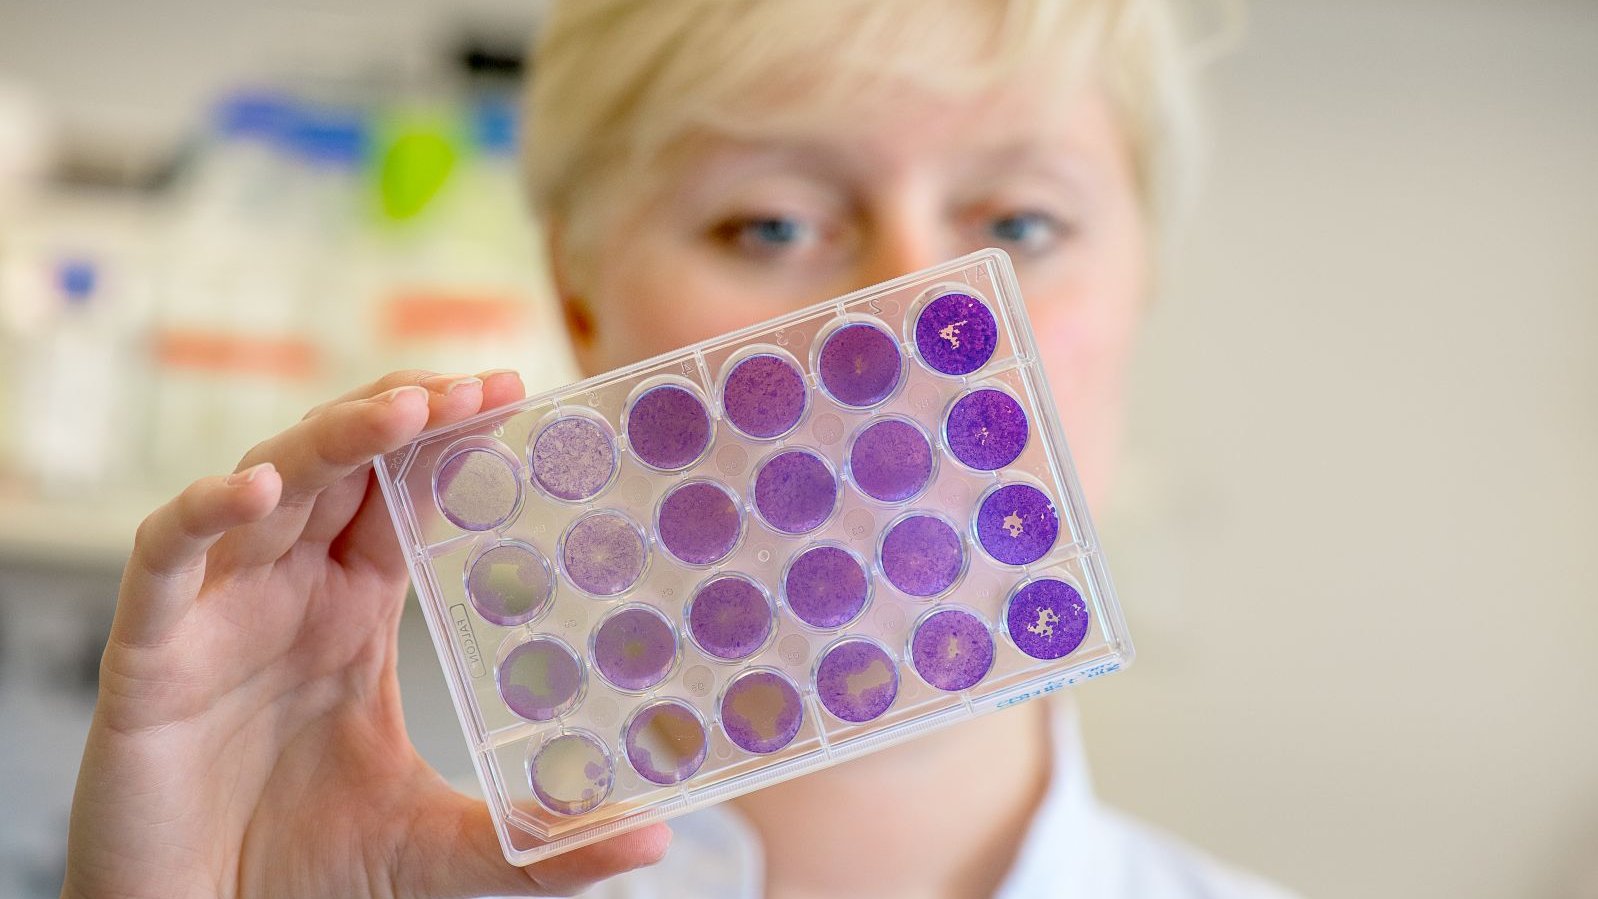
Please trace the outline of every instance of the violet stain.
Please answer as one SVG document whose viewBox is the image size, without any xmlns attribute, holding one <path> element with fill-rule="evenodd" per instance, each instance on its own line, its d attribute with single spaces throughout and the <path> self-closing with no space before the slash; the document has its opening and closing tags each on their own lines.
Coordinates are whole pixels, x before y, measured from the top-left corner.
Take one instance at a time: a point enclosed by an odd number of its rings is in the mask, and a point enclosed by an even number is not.
<svg viewBox="0 0 1598 899">
<path fill-rule="evenodd" d="M 864 566 L 853 553 L 839 546 L 823 544 L 804 550 L 789 565 L 783 578 L 783 593 L 786 603 L 795 616 L 809 626 L 825 629 L 840 627 L 855 619 L 864 608 L 869 597 L 869 584 Z"/>
<path fill-rule="evenodd" d="M 898 668 L 890 654 L 873 640 L 851 636 L 837 642 L 824 653 L 817 665 L 814 677 L 818 700 L 827 711 L 845 722 L 860 723 L 874 720 L 886 712 L 896 697 L 899 685 Z"/>
<path fill-rule="evenodd" d="M 543 806 L 553 812 L 569 816 L 583 814 L 596 808 L 607 798 L 613 786 L 614 772 L 608 752 L 598 739 L 584 732 L 573 731 L 558 735 L 542 745 L 529 761 L 529 779 L 534 795 Z"/>
<path fill-rule="evenodd" d="M 601 510 L 584 515 L 571 525 L 561 542 L 560 554 L 563 569 L 569 581 L 580 590 L 595 596 L 612 596 L 625 592 L 639 580 L 644 570 L 647 554 L 647 546 L 638 527 L 622 513 L 610 510 Z"/>
<path fill-rule="evenodd" d="M 691 706 L 677 699 L 663 699 L 645 705 L 634 714 L 625 727 L 623 737 L 624 752 L 631 766 L 645 779 L 659 785 L 677 784 L 693 776 L 706 760 L 708 749 L 708 735 L 701 719 Z"/>
<path fill-rule="evenodd" d="M 590 655 L 593 666 L 608 683 L 624 691 L 641 692 L 658 685 L 669 675 L 677 660 L 677 644 L 675 631 L 661 612 L 651 606 L 633 605 L 620 608 L 607 615 L 594 630 Z"/>
<path fill-rule="evenodd" d="M 872 407 L 886 401 L 895 391 L 903 378 L 903 360 L 899 346 L 887 329 L 877 324 L 855 321 L 843 325 L 826 336 L 818 357 L 817 371 L 822 387 L 840 404 L 856 408 Z"/>
<path fill-rule="evenodd" d="M 1007 603 L 1005 615 L 1007 629 L 1012 640 L 1023 653 L 1036 659 L 1049 660 L 1061 658 L 1075 650 L 1082 642 L 1088 630 L 1090 616 L 1082 596 L 1074 586 L 1058 578 L 1041 578 L 1027 582 L 1014 592 Z"/>
<path fill-rule="evenodd" d="M 999 562 L 1011 565 L 1027 565 L 1045 556 L 1054 546 L 1059 534 L 1059 518 L 1053 502 L 1042 490 L 1027 484 L 1009 484 L 990 491 L 981 502 L 977 511 L 975 527 L 978 542 L 989 555 Z"/>
<path fill-rule="evenodd" d="M 994 315 L 986 304 L 974 296 L 965 293 L 953 292 L 941 295 L 925 305 L 918 315 L 915 328 L 915 341 L 920 357 L 933 370 L 946 375 L 961 376 L 975 372 L 991 359 L 997 346 L 998 328 Z"/>
<path fill-rule="evenodd" d="M 981 681 L 992 667 L 995 651 L 993 639 L 985 623 L 975 614 L 959 608 L 942 608 L 924 617 L 915 629 L 911 641 L 911 661 L 917 672 L 927 683 L 940 690 L 952 692 L 968 689 Z"/>
<path fill-rule="evenodd" d="M 870 423 L 858 433 L 849 450 L 849 470 L 852 481 L 863 494 L 879 502 L 894 503 L 909 501 L 925 490 L 931 480 L 934 462 L 932 446 L 924 432 L 910 421 L 899 418 L 886 418 Z"/>
<path fill-rule="evenodd" d="M 560 500 L 575 502 L 588 500 L 600 493 L 610 481 L 617 468 L 617 455 L 612 437 L 603 425 L 585 415 L 570 415 L 551 422 L 542 428 L 535 439 L 529 455 L 533 481 L 548 494 Z"/>
<path fill-rule="evenodd" d="M 913 513 L 900 519 L 887 530 L 882 539 L 879 550 L 879 561 L 884 575 L 893 586 L 910 596 L 931 597 L 945 592 L 957 581 L 964 568 L 964 548 L 958 531 L 941 517 L 927 513 Z"/>
<path fill-rule="evenodd" d="M 760 353 L 743 358 L 734 365 L 725 380 L 722 389 L 723 409 L 730 424 L 741 433 L 757 439 L 773 439 L 792 431 L 802 419 L 808 398 L 808 391 L 802 372 L 788 359 L 772 353 Z"/>
<path fill-rule="evenodd" d="M 742 532 L 743 518 L 739 504 L 726 488 L 711 481 L 688 481 L 671 489 L 662 500 L 657 515 L 657 533 L 661 543 L 672 556 L 689 565 L 712 565 L 726 558 L 736 547 Z"/>
<path fill-rule="evenodd" d="M 544 611 L 553 595 L 555 584 L 553 573 L 547 559 L 533 547 L 520 541 L 506 541 L 488 548 L 473 559 L 466 574 L 466 592 L 473 606 L 486 621 L 503 626 L 517 626 L 532 620 Z"/>
<path fill-rule="evenodd" d="M 456 526 L 469 531 L 487 531 L 500 527 L 515 515 L 521 500 L 521 484 L 515 465 L 507 454 L 481 446 L 471 446 L 450 454 L 436 470 L 434 485 L 435 500 L 442 514 Z"/>
<path fill-rule="evenodd" d="M 757 668 L 749 670 L 734 677 L 723 693 L 719 707 L 722 726 L 731 742 L 750 753 L 767 754 L 781 750 L 793 741 L 801 729 L 803 709 L 800 693 L 790 679 L 775 671 Z"/>
<path fill-rule="evenodd" d="M 790 449 L 778 453 L 761 464 L 754 481 L 754 505 L 764 521 L 777 531 L 791 535 L 804 534 L 819 528 L 831 517 L 838 500 L 838 487 L 836 479 L 830 468 L 820 455 L 809 449 Z"/>
<path fill-rule="evenodd" d="M 547 721 L 564 714 L 574 707 L 579 698 L 583 685 L 581 664 L 572 649 L 559 639 L 540 634 L 518 644 L 507 653 L 496 669 L 496 684 L 506 707 L 518 716 L 531 721 Z"/>
<path fill-rule="evenodd" d="M 708 410 L 694 391 L 676 384 L 662 384 L 647 390 L 636 398 L 627 412 L 626 431 L 629 444 L 633 452 L 644 464 L 661 471 L 677 471 L 687 468 L 703 457 L 711 444 L 712 424 Z"/>
<path fill-rule="evenodd" d="M 1004 391 L 992 388 L 980 388 L 960 397 L 951 407 L 944 424 L 945 441 L 952 455 L 969 468 L 985 471 L 996 470 L 1012 463 L 1019 457 L 1027 444 L 1029 429 L 1028 417 L 1017 400 Z"/>
<path fill-rule="evenodd" d="M 734 661 L 749 657 L 765 645 L 774 629 L 774 612 L 766 593 L 750 579 L 741 575 L 730 574 L 714 577 L 698 588 L 689 602 L 685 615 L 688 630 L 697 645 L 708 655 L 724 661 Z"/>
</svg>

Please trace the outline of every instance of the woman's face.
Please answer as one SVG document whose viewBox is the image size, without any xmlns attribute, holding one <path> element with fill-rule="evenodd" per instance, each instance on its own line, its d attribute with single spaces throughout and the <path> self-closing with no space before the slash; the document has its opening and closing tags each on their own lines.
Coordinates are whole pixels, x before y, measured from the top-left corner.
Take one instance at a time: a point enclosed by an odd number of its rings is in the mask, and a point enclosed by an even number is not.
<svg viewBox="0 0 1598 899">
<path fill-rule="evenodd" d="M 803 134 L 786 129 L 780 138 L 756 141 L 697 135 L 662 161 L 651 186 L 600 222 L 585 279 L 558 278 L 579 363 L 587 374 L 598 373 L 990 246 L 1004 248 L 1013 259 L 1069 441 L 1090 497 L 1101 493 L 1112 463 L 1125 364 L 1145 285 L 1147 251 L 1131 158 L 1104 98 L 1097 91 L 1058 96 L 1035 81 L 968 98 L 906 93 L 891 115 L 842 117 Z"/>
</svg>

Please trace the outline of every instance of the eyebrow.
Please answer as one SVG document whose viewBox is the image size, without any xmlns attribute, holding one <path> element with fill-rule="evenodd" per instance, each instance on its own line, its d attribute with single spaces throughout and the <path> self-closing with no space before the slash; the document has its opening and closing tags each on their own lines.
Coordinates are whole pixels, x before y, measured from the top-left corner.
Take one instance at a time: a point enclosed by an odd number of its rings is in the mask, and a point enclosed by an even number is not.
<svg viewBox="0 0 1598 899">
<path fill-rule="evenodd" d="M 672 179 L 678 183 L 668 193 L 691 202 L 704 202 L 709 184 L 725 184 L 746 175 L 756 177 L 779 174 L 820 183 L 859 183 L 861 171 L 835 143 L 798 139 L 776 139 L 752 141 L 708 133 L 683 147 L 681 163 L 698 176 Z M 1037 177 L 1075 197 L 1088 199 L 1095 195 L 1102 178 L 1096 175 L 1084 151 L 1071 145 L 1066 134 L 973 146 L 968 158 L 948 172 L 955 184 L 993 182 L 1023 176 Z"/>
<path fill-rule="evenodd" d="M 853 180 L 846 165 L 819 146 L 795 143 L 764 142 L 760 143 L 736 142 L 725 148 L 708 150 L 686 149 L 684 156 L 675 163 L 682 166 L 681 177 L 671 178 L 665 196 L 698 205 L 706 205 L 725 196 L 727 183 L 781 174 L 816 183 L 828 183 Z"/>
<path fill-rule="evenodd" d="M 1037 141 L 1021 141 L 997 147 L 980 155 L 980 161 L 976 161 L 960 174 L 967 177 L 989 178 L 1022 174 L 1038 175 L 1074 193 L 1092 193 L 1101 177 L 1095 174 L 1093 166 L 1081 150 L 1066 145 L 1064 138 L 1058 138 L 1060 145 L 1047 146 Z"/>
</svg>

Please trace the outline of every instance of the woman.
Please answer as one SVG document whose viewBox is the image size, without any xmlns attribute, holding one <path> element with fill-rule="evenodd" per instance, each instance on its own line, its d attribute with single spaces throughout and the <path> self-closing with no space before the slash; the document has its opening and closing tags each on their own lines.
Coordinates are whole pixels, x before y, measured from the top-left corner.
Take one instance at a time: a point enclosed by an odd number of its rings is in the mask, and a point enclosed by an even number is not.
<svg viewBox="0 0 1598 899">
<path fill-rule="evenodd" d="M 1185 88 L 1170 12 L 1160 0 L 999 0 L 818 3 L 810 0 L 573 0 L 556 6 L 537 55 L 528 164 L 531 192 L 549 230 L 557 287 L 580 364 L 590 375 L 993 244 L 1012 253 L 1089 496 L 1102 498 L 1112 463 L 1123 368 L 1148 287 L 1154 231 L 1168 198 Z M 518 376 L 499 370 L 474 376 L 400 372 L 325 404 L 248 454 L 234 475 L 200 480 L 143 524 L 125 578 L 73 812 L 66 895 L 439 896 L 567 892 L 662 859 L 670 836 L 658 824 L 519 870 L 503 862 L 483 803 L 454 793 L 411 749 L 401 719 L 393 657 L 407 574 L 366 460 L 434 427 L 522 397 Z M 1071 711 L 1031 702 L 681 819 L 682 842 L 665 865 L 602 885 L 617 895 L 920 896 L 1032 895 L 1119 896 L 1275 895 L 1096 806 L 1088 792 Z"/>
</svg>

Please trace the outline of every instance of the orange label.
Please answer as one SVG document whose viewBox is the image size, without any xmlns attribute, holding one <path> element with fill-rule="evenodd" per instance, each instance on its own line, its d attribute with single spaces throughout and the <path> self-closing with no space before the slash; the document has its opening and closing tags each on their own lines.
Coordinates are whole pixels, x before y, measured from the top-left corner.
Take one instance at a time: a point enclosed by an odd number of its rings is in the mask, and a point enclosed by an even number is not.
<svg viewBox="0 0 1598 899">
<path fill-rule="evenodd" d="M 316 375 L 320 362 L 318 348 L 309 339 L 289 337 L 262 337 L 246 334 L 192 330 L 171 330 L 155 335 L 154 357 L 160 366 L 221 374 L 254 375 L 296 380 L 308 379 Z"/>
<path fill-rule="evenodd" d="M 468 336 L 513 332 L 523 326 L 525 311 L 522 304 L 511 296 L 421 291 L 393 295 L 384 306 L 382 329 L 390 339 L 410 339 L 435 337 Z"/>
</svg>

